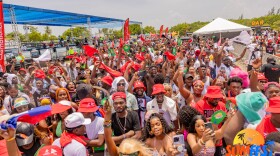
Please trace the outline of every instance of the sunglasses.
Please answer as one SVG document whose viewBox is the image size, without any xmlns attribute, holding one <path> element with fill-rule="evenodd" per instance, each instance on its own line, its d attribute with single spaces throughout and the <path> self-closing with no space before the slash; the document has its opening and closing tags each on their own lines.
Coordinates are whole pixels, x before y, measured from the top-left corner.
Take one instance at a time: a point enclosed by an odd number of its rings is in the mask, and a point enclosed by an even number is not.
<svg viewBox="0 0 280 156">
<path fill-rule="evenodd" d="M 140 152 L 138 151 L 136 151 L 136 152 L 128 154 L 125 154 L 120 152 L 119 155 L 120 156 L 138 156 Z"/>
<path fill-rule="evenodd" d="M 117 86 L 125 86 L 127 84 L 123 83 L 118 83 Z"/>
</svg>

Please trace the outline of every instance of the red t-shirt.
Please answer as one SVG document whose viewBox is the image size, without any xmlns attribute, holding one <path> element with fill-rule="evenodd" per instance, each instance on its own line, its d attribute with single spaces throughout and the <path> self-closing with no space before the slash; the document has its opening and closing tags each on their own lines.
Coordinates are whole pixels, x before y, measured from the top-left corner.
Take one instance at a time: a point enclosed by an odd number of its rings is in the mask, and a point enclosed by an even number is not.
<svg viewBox="0 0 280 156">
<path fill-rule="evenodd" d="M 199 101 L 193 106 L 196 109 L 203 115 L 207 118 L 209 118 L 213 115 L 215 111 L 222 110 L 226 112 L 226 108 L 224 103 L 220 101 L 216 107 L 214 107 L 207 103 L 208 102 L 204 99 L 203 99 Z M 216 146 L 222 146 L 222 140 L 221 140 L 216 143 Z M 220 128 L 222 126 L 221 123 L 218 127 Z"/>
<path fill-rule="evenodd" d="M 276 132 L 278 131 L 272 123 L 271 120 L 271 115 L 266 115 L 268 116 L 265 116 L 261 122 L 259 124 L 256 129 L 259 132 L 265 137 L 270 133 L 272 132 Z"/>
<path fill-rule="evenodd" d="M 0 156 L 9 156 L 8 153 L 7 149 L 6 142 L 5 140 L 0 140 Z"/>
<path fill-rule="evenodd" d="M 220 101 L 216 107 L 214 107 L 207 103 L 208 102 L 204 99 L 201 100 L 197 102 L 197 103 L 192 106 L 196 109 L 203 115 L 207 118 L 210 118 L 213 114 L 215 111 L 222 110 L 226 112 L 226 108 L 224 103 Z"/>
</svg>

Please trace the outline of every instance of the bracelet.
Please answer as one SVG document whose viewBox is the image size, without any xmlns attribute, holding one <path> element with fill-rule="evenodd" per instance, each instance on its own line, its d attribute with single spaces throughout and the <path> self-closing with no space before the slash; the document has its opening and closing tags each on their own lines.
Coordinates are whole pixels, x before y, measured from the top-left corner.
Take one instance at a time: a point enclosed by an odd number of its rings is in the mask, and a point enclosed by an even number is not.
<svg viewBox="0 0 280 156">
<path fill-rule="evenodd" d="M 203 145 L 205 145 L 205 141 L 204 143 L 202 139 L 200 139 L 200 143 Z"/>
<path fill-rule="evenodd" d="M 15 137 L 13 137 L 11 138 L 6 140 L 6 142 L 9 142 L 15 140 Z"/>
<path fill-rule="evenodd" d="M 111 127 L 111 123 L 107 124 L 103 124 L 103 127 L 106 128 L 110 128 Z"/>
<path fill-rule="evenodd" d="M 110 120 L 106 121 L 108 120 L 105 120 L 104 123 L 111 123 L 113 121 Z"/>
</svg>

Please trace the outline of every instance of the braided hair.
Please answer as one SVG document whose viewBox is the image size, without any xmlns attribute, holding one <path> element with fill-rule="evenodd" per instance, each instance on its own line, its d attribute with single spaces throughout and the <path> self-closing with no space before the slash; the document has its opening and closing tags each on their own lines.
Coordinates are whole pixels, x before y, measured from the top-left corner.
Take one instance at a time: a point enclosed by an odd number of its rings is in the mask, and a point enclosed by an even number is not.
<svg viewBox="0 0 280 156">
<path fill-rule="evenodd" d="M 180 109 L 178 113 L 179 117 L 180 124 L 183 125 L 184 128 L 187 129 L 189 128 L 190 124 L 190 123 L 194 117 L 194 116 L 199 115 L 201 115 L 201 113 L 194 108 L 190 106 L 186 105 L 184 106 Z"/>
<path fill-rule="evenodd" d="M 141 140 L 145 141 L 148 138 L 153 138 L 154 136 L 155 135 L 150 133 L 151 129 L 151 126 L 150 121 L 154 118 L 158 118 L 161 122 L 163 128 L 163 132 L 164 134 L 168 134 L 174 130 L 168 125 L 166 121 L 163 117 L 163 116 L 157 113 L 153 113 L 149 118 L 146 123 L 143 134 L 143 139 Z"/>
</svg>

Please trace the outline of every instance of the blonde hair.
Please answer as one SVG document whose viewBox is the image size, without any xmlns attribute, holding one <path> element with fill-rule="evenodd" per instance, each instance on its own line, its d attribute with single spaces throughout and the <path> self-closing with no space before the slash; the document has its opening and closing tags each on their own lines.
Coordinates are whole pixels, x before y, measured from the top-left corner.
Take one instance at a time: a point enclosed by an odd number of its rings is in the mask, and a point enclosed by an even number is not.
<svg viewBox="0 0 280 156">
<path fill-rule="evenodd" d="M 144 145 L 145 144 L 135 139 L 130 138 L 126 138 L 128 139 L 123 140 L 119 147 L 119 152 L 124 151 L 127 153 L 131 153 L 139 151 L 140 156 L 152 156 L 151 151 L 151 149 L 150 149 Z"/>
</svg>

